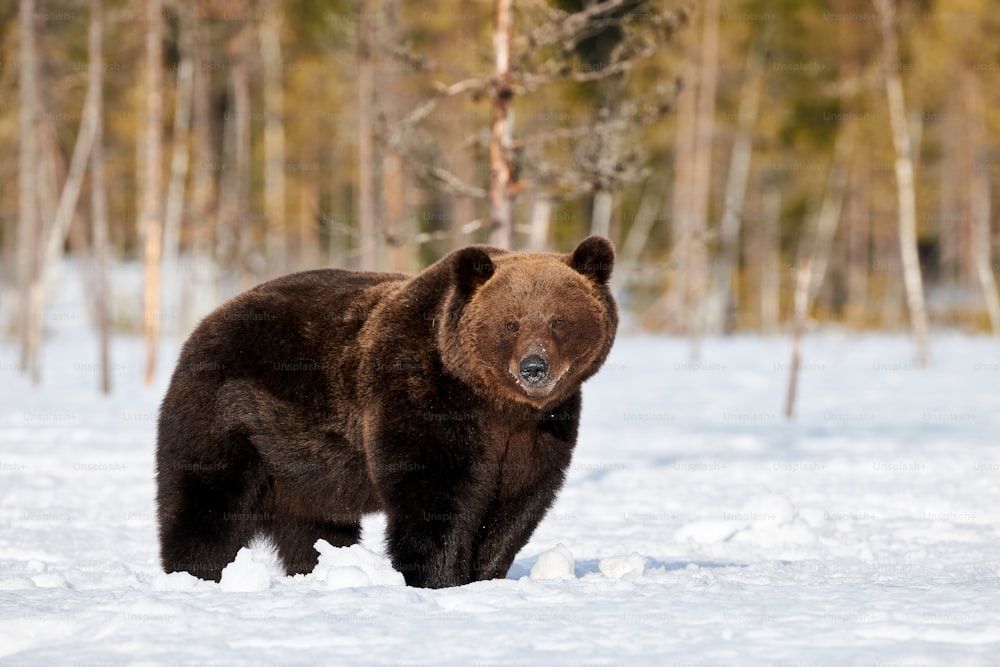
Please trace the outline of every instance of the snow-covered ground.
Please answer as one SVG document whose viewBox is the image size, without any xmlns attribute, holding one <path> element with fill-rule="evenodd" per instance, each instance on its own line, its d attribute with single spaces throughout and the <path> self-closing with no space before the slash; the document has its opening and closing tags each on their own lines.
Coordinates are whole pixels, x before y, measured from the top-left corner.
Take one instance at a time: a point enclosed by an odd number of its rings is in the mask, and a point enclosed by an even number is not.
<svg viewBox="0 0 1000 667">
<path fill-rule="evenodd" d="M 14 349 L 0 346 L 0 664 L 541 665 L 1000 665 L 1000 346 L 985 338 L 939 332 L 932 340 L 932 364 L 925 370 L 912 366 L 913 350 L 907 337 L 820 333 L 806 339 L 797 418 L 789 423 L 781 416 L 789 349 L 786 339 L 747 337 L 706 340 L 698 363 L 690 363 L 687 341 L 621 336 L 604 370 L 585 386 L 581 437 L 566 487 L 506 578 L 443 591 L 406 588 L 385 563 L 380 519 L 365 523 L 364 549 L 323 549 L 314 574 L 289 578 L 277 574 L 266 546 L 243 552 L 218 585 L 158 570 L 153 471 L 155 417 L 177 345 L 166 345 L 156 386 L 141 387 L 142 353 L 138 340 L 115 341 L 115 392 L 108 398 L 96 393 L 95 347 L 81 312 L 68 308 L 52 312 L 43 386 L 34 389 L 16 370 Z"/>
</svg>

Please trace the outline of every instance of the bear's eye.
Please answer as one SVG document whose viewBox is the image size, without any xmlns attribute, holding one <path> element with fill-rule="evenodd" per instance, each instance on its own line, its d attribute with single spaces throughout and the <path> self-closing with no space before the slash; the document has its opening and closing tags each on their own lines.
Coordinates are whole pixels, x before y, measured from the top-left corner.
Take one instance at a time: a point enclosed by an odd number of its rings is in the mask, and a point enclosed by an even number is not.
<svg viewBox="0 0 1000 667">
<path fill-rule="evenodd" d="M 517 332 L 519 329 L 519 324 L 515 321 L 508 321 L 506 324 L 506 330 L 513 332 Z"/>
<path fill-rule="evenodd" d="M 556 329 L 560 328 L 564 326 L 565 322 L 564 318 L 560 317 L 556 317 L 558 318 L 553 319 L 551 323 L 551 328 Z"/>
</svg>

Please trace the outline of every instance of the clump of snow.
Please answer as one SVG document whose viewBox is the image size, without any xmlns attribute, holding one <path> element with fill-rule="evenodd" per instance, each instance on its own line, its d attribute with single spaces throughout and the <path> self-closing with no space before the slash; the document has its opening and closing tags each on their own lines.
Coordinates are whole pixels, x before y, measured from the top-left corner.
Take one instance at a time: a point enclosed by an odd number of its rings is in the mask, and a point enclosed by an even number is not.
<svg viewBox="0 0 1000 667">
<path fill-rule="evenodd" d="M 35 588 L 36 584 L 31 579 L 24 577 L 5 577 L 0 579 L 0 591 L 7 591 L 28 589 Z"/>
<path fill-rule="evenodd" d="M 598 567 L 601 573 L 606 577 L 613 579 L 621 579 L 627 576 L 636 576 L 640 575 L 645 571 L 648 564 L 648 558 L 638 553 L 633 553 L 628 555 L 613 556 L 600 560 Z"/>
<path fill-rule="evenodd" d="M 269 589 L 274 578 L 285 576 L 283 571 L 274 549 L 265 545 L 256 544 L 249 547 L 241 548 L 233 561 L 223 569 L 219 585 L 225 592 L 257 592 Z"/>
<path fill-rule="evenodd" d="M 692 542 L 700 544 L 711 544 L 724 542 L 729 540 L 746 525 L 742 522 L 734 520 L 699 520 L 686 523 L 674 532 L 673 539 L 678 542 Z"/>
<path fill-rule="evenodd" d="M 750 526 L 762 526 L 776 528 L 790 524 L 796 517 L 796 509 L 789 499 L 779 494 L 761 494 L 750 498 L 746 501 L 741 509 L 741 513 L 748 521 Z"/>
<path fill-rule="evenodd" d="M 355 588 L 373 586 L 401 586 L 405 584 L 404 576 L 393 568 L 390 561 L 358 544 L 345 547 L 335 547 L 320 538 L 314 546 L 320 555 L 318 563 L 309 577 L 324 582 L 330 589 Z"/>
<path fill-rule="evenodd" d="M 692 542 L 700 544 L 711 544 L 731 541 L 751 543 L 760 546 L 780 546 L 786 544 L 803 544 L 814 542 L 817 538 L 815 527 L 819 524 L 814 512 L 808 512 L 809 521 L 801 518 L 794 504 L 784 495 L 773 493 L 753 495 L 746 500 L 738 511 L 723 512 L 723 519 L 700 520 L 687 523 L 674 532 L 674 539 L 681 542 Z"/>
<path fill-rule="evenodd" d="M 154 591 L 190 591 L 194 589 L 204 582 L 204 581 L 187 572 L 179 571 L 178 572 L 166 573 L 161 572 L 154 576 L 152 583 L 152 587 Z"/>
<path fill-rule="evenodd" d="M 758 546 L 778 548 L 791 545 L 809 544 L 816 541 L 817 535 L 809 523 L 799 518 L 796 508 L 788 498 L 779 494 L 763 494 L 750 497 L 743 505 L 739 513 L 741 519 L 748 523 L 734 535 L 734 541 L 747 542 Z M 792 554 L 782 551 L 782 558 L 789 558 Z"/>
<path fill-rule="evenodd" d="M 31 577 L 31 581 L 39 588 L 63 588 L 67 587 L 67 582 L 64 576 L 57 572 L 45 572 Z"/>
<path fill-rule="evenodd" d="M 573 555 L 564 544 L 560 543 L 541 554 L 531 569 L 529 576 L 531 580 L 571 579 L 575 578 L 575 563 Z"/>
</svg>

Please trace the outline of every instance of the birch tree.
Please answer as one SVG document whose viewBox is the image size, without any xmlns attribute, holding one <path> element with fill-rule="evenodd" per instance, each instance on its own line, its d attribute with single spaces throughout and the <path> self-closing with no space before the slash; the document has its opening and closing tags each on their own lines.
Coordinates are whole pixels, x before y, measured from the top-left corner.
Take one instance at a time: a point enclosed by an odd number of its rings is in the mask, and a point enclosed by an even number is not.
<svg viewBox="0 0 1000 667">
<path fill-rule="evenodd" d="M 509 156 L 512 133 L 511 103 L 514 93 L 511 83 L 512 0 L 494 0 L 494 28 L 493 36 L 494 58 L 494 78 L 492 86 L 492 114 L 489 149 L 489 182 L 488 187 L 489 211 L 488 241 L 492 246 L 507 249 L 512 248 L 513 234 L 511 183 L 511 172 Z"/>
<path fill-rule="evenodd" d="M 756 241 L 756 255 L 759 274 L 760 328 L 765 333 L 774 333 L 778 329 L 780 317 L 780 269 L 781 265 L 780 246 L 781 196 L 780 191 L 775 187 L 770 187 L 763 193 L 762 212 L 757 228 Z"/>
<path fill-rule="evenodd" d="M 357 123 L 358 131 L 357 158 L 357 210 L 359 242 L 359 269 L 364 270 L 375 270 L 377 261 L 376 256 L 377 248 L 374 191 L 374 65 L 373 60 L 374 38 L 373 14 L 368 2 L 361 1 L 358 5 L 357 46 Z"/>
<path fill-rule="evenodd" d="M 691 327 L 690 311 L 688 299 L 693 268 L 691 261 L 695 236 L 692 208 L 694 154 L 696 149 L 695 130 L 696 108 L 695 67 L 689 63 L 682 77 L 681 89 L 677 99 L 674 144 L 671 210 L 672 278 L 666 297 L 668 306 L 667 321 L 678 331 L 689 331 Z"/>
<path fill-rule="evenodd" d="M 710 315 L 708 324 L 710 330 L 719 331 L 730 326 L 737 293 L 732 284 L 734 275 L 739 259 L 739 240 L 753 145 L 753 128 L 756 121 L 763 79 L 763 48 L 753 43 L 748 52 L 737 118 L 737 129 L 732 149 L 724 196 L 724 208 L 719 226 L 720 249 L 716 272 L 715 289 L 718 296 L 716 312 Z"/>
<path fill-rule="evenodd" d="M 223 267 L 241 272 L 239 288 L 249 282 L 247 274 L 250 238 L 247 228 L 249 224 L 250 154 L 251 147 L 250 124 L 251 103 L 248 56 L 249 28 L 244 26 L 228 38 L 228 50 L 230 62 L 228 74 L 228 91 L 230 104 L 224 115 L 222 167 L 219 180 L 219 203 L 216 230 L 216 257 Z"/>
<path fill-rule="evenodd" d="M 880 17 L 880 24 L 885 77 L 884 81 L 894 148 L 896 155 L 894 166 L 897 186 L 900 253 L 905 291 L 911 327 L 915 339 L 917 364 L 925 366 L 928 360 L 927 339 L 927 319 L 917 245 L 917 216 L 914 176 L 913 153 L 902 82 L 899 74 L 898 31 L 896 15 L 892 0 L 872 0 Z"/>
<path fill-rule="evenodd" d="M 144 99 L 143 132 L 139 145 L 139 223 L 142 229 L 145 276 L 144 299 L 144 334 L 146 350 L 144 381 L 147 385 L 152 383 L 156 369 L 160 322 L 160 264 L 162 248 L 162 208 L 160 191 L 162 178 L 162 56 L 162 37 L 163 31 L 162 0 L 147 0 L 144 24 Z"/>
<path fill-rule="evenodd" d="M 281 44 L 282 3 L 268 2 L 264 6 L 264 13 L 260 25 L 260 50 L 263 69 L 264 107 L 264 199 L 266 263 L 270 276 L 286 272 L 288 263 L 288 249 L 287 245 L 288 227 L 286 223 L 285 151 L 283 72 L 284 68 Z"/>
<path fill-rule="evenodd" d="M 190 27 L 193 69 L 191 116 L 191 131 L 193 147 L 193 163 L 191 169 L 190 205 L 192 228 L 191 267 L 185 285 L 183 324 L 185 328 L 190 328 L 199 316 L 206 313 L 218 303 L 216 293 L 218 280 L 216 274 L 217 264 L 213 258 L 218 208 L 217 186 L 214 173 L 218 164 L 215 146 L 212 138 L 210 45 L 204 20 L 198 13 L 192 11 Z"/>
<path fill-rule="evenodd" d="M 193 38 L 192 21 L 189 7 L 178 6 L 178 23 L 180 60 L 176 69 L 175 100 L 170 178 L 167 188 L 163 219 L 162 285 L 164 294 L 177 287 L 179 272 L 181 230 L 186 206 L 186 187 L 190 158 L 190 131 L 194 86 Z M 180 321 L 179 316 L 174 322 L 176 331 Z"/>
<path fill-rule="evenodd" d="M 103 19 L 102 0 L 91 0 L 88 39 L 89 66 L 88 71 L 88 88 L 98 91 L 95 97 L 95 118 L 93 144 L 90 154 L 91 210 L 92 241 L 95 271 L 95 317 L 98 336 L 99 388 L 104 393 L 111 392 L 110 359 L 110 297 L 108 283 L 109 254 L 107 190 L 104 160 L 103 111 Z"/>
<path fill-rule="evenodd" d="M 968 142 L 974 152 L 973 173 L 968 185 L 969 193 L 975 270 L 979 284 L 982 290 L 986 309 L 994 336 L 1000 339 L 1000 298 L 992 264 L 992 244 L 990 224 L 991 214 L 991 201 L 989 163 L 982 147 L 986 144 L 987 138 L 984 106 L 978 82 L 971 72 L 963 71 L 962 82 L 967 100 L 968 115 L 966 119 Z"/>
<path fill-rule="evenodd" d="M 693 160 L 690 222 L 691 226 L 691 237 L 687 302 L 691 317 L 689 332 L 693 340 L 692 355 L 698 356 L 698 340 L 704 326 L 704 305 L 707 289 L 707 225 L 709 212 L 714 130 L 715 100 L 718 86 L 720 0 L 706 0 L 704 7 L 694 133 L 695 141 Z"/>
<path fill-rule="evenodd" d="M 41 224 L 37 198 L 38 150 L 36 127 L 38 111 L 38 79 L 39 73 L 34 26 L 35 0 L 20 0 L 18 20 L 20 44 L 19 79 L 20 98 L 19 102 L 18 219 L 18 275 L 20 352 L 19 363 L 21 372 L 29 372 L 36 383 L 40 376 L 39 364 L 40 340 L 34 337 L 32 322 L 36 320 L 35 310 L 40 307 L 41 287 L 39 280 L 39 241 L 38 234 Z"/>
</svg>

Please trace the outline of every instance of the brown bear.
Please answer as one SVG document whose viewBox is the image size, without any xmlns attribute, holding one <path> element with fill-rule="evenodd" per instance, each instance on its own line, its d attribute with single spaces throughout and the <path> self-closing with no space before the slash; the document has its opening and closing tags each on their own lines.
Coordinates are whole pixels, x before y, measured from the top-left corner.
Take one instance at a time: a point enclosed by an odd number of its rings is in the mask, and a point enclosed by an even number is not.
<svg viewBox="0 0 1000 667">
<path fill-rule="evenodd" d="M 310 572 L 319 558 L 313 544 L 321 538 L 338 547 L 358 542 L 362 515 L 382 511 L 387 515 L 387 550 L 393 564 L 412 586 L 444 587 L 503 576 L 547 510 L 563 482 L 577 437 L 582 383 L 599 369 L 612 346 L 619 319 L 608 284 L 615 256 L 609 240 L 589 236 L 569 255 L 509 252 L 481 245 L 454 251 L 416 276 L 330 269 L 298 273 L 267 282 L 233 298 L 204 319 L 185 343 L 160 411 L 157 448 L 157 501 L 162 564 L 166 572 L 183 571 L 217 581 L 238 550 L 258 534 L 271 538 L 288 574 Z"/>
</svg>

